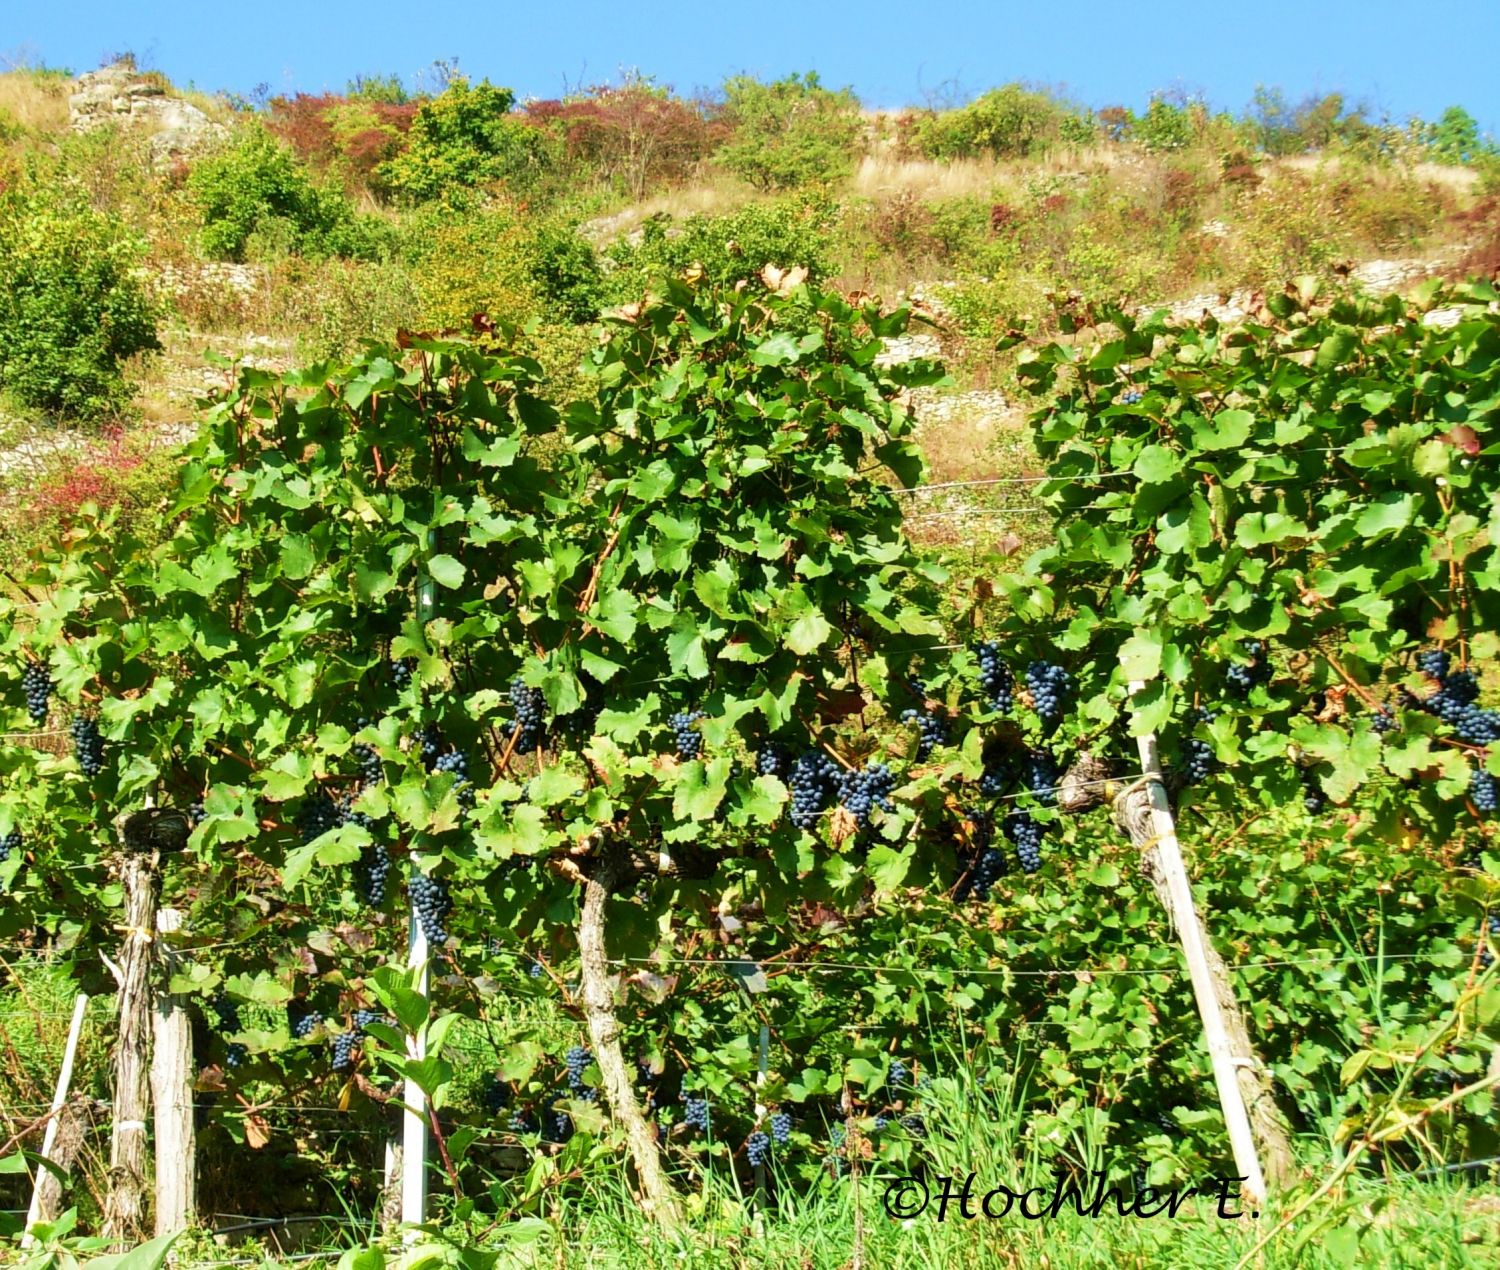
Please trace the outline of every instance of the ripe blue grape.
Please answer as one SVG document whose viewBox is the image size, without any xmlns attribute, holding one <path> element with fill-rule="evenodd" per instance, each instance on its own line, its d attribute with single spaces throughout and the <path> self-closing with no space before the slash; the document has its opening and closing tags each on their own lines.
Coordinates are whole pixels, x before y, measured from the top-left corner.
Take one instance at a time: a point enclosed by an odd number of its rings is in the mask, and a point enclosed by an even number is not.
<svg viewBox="0 0 1500 1270">
<path fill-rule="evenodd" d="M 800 829 L 809 829 L 816 823 L 820 814 L 831 805 L 837 791 L 841 768 L 822 750 L 813 749 L 805 752 L 794 761 L 787 780 L 791 794 L 789 814 L 793 825 Z"/>
<path fill-rule="evenodd" d="M 756 755 L 756 770 L 758 775 L 771 775 L 784 780 L 790 771 L 791 763 L 790 756 L 779 746 L 772 744 L 761 746 Z"/>
<path fill-rule="evenodd" d="M 890 1065 L 888 1077 L 889 1084 L 893 1087 L 901 1087 L 909 1082 L 909 1070 L 905 1062 L 899 1059 L 893 1059 Z"/>
<path fill-rule="evenodd" d="M 343 1072 L 353 1069 L 360 1049 L 359 1034 L 352 1030 L 337 1034 L 332 1041 L 332 1071 Z"/>
<path fill-rule="evenodd" d="M 545 734 L 545 700 L 540 690 L 527 685 L 518 677 L 512 681 L 509 694 L 516 718 L 507 725 L 506 732 L 507 739 L 516 734 L 514 749 L 519 753 L 528 753 L 538 748 Z"/>
<path fill-rule="evenodd" d="M 544 971 L 542 964 L 536 961 L 532 961 L 528 968 L 528 977 L 535 979 L 539 979 L 543 977 Z"/>
<path fill-rule="evenodd" d="M 1372 727 L 1375 732 L 1382 735 L 1390 733 L 1397 727 L 1397 720 L 1391 709 L 1387 706 L 1381 706 L 1372 717 Z"/>
<path fill-rule="evenodd" d="M 409 686 L 412 681 L 416 660 L 409 658 L 397 660 L 391 660 L 389 664 L 391 679 L 398 692 Z"/>
<path fill-rule="evenodd" d="M 363 849 L 360 857 L 353 866 L 356 891 L 370 908 L 379 908 L 384 904 L 391 863 L 388 850 L 383 843 L 374 843 Z"/>
<path fill-rule="evenodd" d="M 1034 873 L 1041 867 L 1042 859 L 1041 848 L 1045 830 L 1042 824 L 1026 813 L 1017 811 L 1007 815 L 1003 826 L 1005 834 L 1015 847 L 1023 871 L 1028 874 Z"/>
<path fill-rule="evenodd" d="M 867 826 L 872 808 L 878 807 L 886 811 L 895 811 L 889 796 L 895 785 L 895 776 L 885 764 L 870 761 L 864 770 L 843 772 L 839 774 L 838 800 L 853 816 L 860 827 Z"/>
<path fill-rule="evenodd" d="M 565 1053 L 565 1063 L 567 1070 L 567 1078 L 570 1088 L 576 1091 L 584 1088 L 583 1075 L 592 1061 L 590 1051 L 583 1046 L 575 1045 Z"/>
<path fill-rule="evenodd" d="M 1032 708 L 1048 731 L 1055 728 L 1060 721 L 1072 688 L 1071 678 L 1066 670 L 1061 666 L 1038 660 L 1030 663 L 1026 672 L 1027 689 L 1031 696 Z"/>
<path fill-rule="evenodd" d="M 384 774 L 382 760 L 374 747 L 360 742 L 351 748 L 351 753 L 359 767 L 361 784 L 366 787 L 378 784 L 383 780 Z"/>
<path fill-rule="evenodd" d="M 692 726 L 707 717 L 702 711 L 673 713 L 668 722 L 673 731 L 677 756 L 680 760 L 689 761 L 699 757 L 702 750 L 703 736 Z"/>
<path fill-rule="evenodd" d="M 1120 400 L 1121 404 L 1128 405 L 1138 404 L 1143 399 L 1144 393 L 1138 389 L 1130 389 L 1122 393 Z"/>
<path fill-rule="evenodd" d="M 242 1066 L 248 1060 L 248 1051 L 246 1046 L 240 1043 L 229 1043 L 226 1048 L 226 1065 L 232 1069 Z"/>
<path fill-rule="evenodd" d="M 710 1127 L 710 1110 L 708 1101 L 701 1097 L 689 1096 L 684 1098 L 683 1111 L 683 1124 L 706 1134 Z"/>
<path fill-rule="evenodd" d="M 1440 681 L 1448 677 L 1450 665 L 1449 653 L 1440 649 L 1433 649 L 1419 653 L 1415 660 L 1418 671 L 1429 678 Z"/>
<path fill-rule="evenodd" d="M 92 719 L 81 715 L 76 715 L 71 722 L 70 728 L 78 764 L 84 775 L 91 777 L 97 775 L 103 768 L 104 743 L 96 722 Z"/>
<path fill-rule="evenodd" d="M 295 825 L 304 843 L 309 843 L 340 824 L 339 808 L 321 789 L 303 801 L 296 816 Z"/>
<path fill-rule="evenodd" d="M 998 644 L 987 640 L 978 646 L 979 678 L 991 709 L 1000 713 L 1006 713 L 1012 708 L 1015 682 L 1013 673 L 1002 659 Z"/>
<path fill-rule="evenodd" d="M 323 1021 L 323 1016 L 304 1001 L 294 998 L 288 1005 L 287 1010 L 291 1035 L 293 1039 L 304 1039 L 311 1035 Z"/>
<path fill-rule="evenodd" d="M 793 1117 L 787 1111 L 778 1111 L 769 1118 L 769 1125 L 772 1139 L 776 1146 L 785 1146 L 789 1143 L 793 1125 Z"/>
<path fill-rule="evenodd" d="M 443 923 L 452 906 L 447 885 L 414 869 L 408 884 L 409 895 L 418 917 L 421 928 L 431 948 L 435 950 L 443 947 L 448 942 L 448 934 Z"/>
<path fill-rule="evenodd" d="M 23 692 L 25 696 L 28 713 L 34 723 L 39 725 L 45 722 L 48 714 L 49 702 L 53 689 L 53 683 L 49 668 L 39 662 L 28 662 L 22 678 Z"/>
<path fill-rule="evenodd" d="M 746 1144 L 746 1153 L 749 1164 L 753 1167 L 758 1167 L 764 1164 L 770 1153 L 771 1141 L 767 1134 L 757 1129 L 749 1135 Z"/>
<path fill-rule="evenodd" d="M 1024 778 L 1026 787 L 1037 796 L 1040 802 L 1047 805 L 1055 804 L 1060 774 L 1059 765 L 1051 753 L 1043 748 L 1029 748 L 1025 755 Z"/>
<path fill-rule="evenodd" d="M 480 1095 L 481 1104 L 490 1114 L 497 1114 L 508 1106 L 511 1095 L 510 1088 L 494 1074 L 486 1072 L 481 1080 Z"/>
<path fill-rule="evenodd" d="M 941 716 L 934 712 L 909 708 L 902 713 L 901 720 L 906 723 L 916 723 L 918 730 L 918 742 L 915 756 L 918 761 L 924 760 L 934 748 L 948 742 L 948 731 L 946 723 Z"/>
<path fill-rule="evenodd" d="M 1313 769 L 1309 768 L 1301 768 L 1300 775 L 1303 785 L 1304 806 L 1308 813 L 1315 815 L 1320 813 L 1326 805 L 1326 796 Z"/>
<path fill-rule="evenodd" d="M 1246 699 L 1254 686 L 1266 682 L 1271 674 L 1264 643 L 1258 640 L 1243 641 L 1242 647 L 1249 660 L 1244 663 L 1238 662 L 1231 664 L 1226 672 L 1226 686 L 1231 695 L 1240 699 Z"/>
<path fill-rule="evenodd" d="M 1476 767 L 1471 770 L 1469 796 L 1480 813 L 1490 813 L 1500 810 L 1500 781 L 1483 768 Z"/>
<path fill-rule="evenodd" d="M 19 829 L 13 829 L 0 838 L 0 863 L 5 863 L 10 857 L 12 853 L 17 853 L 22 850 L 24 843 L 23 835 Z"/>
</svg>

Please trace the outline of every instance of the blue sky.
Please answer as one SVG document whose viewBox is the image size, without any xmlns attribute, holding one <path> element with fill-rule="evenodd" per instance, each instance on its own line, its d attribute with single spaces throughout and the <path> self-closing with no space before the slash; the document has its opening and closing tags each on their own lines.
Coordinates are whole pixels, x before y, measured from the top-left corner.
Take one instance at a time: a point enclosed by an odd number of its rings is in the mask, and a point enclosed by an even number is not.
<svg viewBox="0 0 1500 1270">
<path fill-rule="evenodd" d="M 1500 132 L 1500 79 L 1483 68 L 1500 46 L 1500 7 L 1491 0 L 1300 0 L 1229 4 L 1195 1 L 1019 3 L 1014 0 L 759 0 L 724 3 L 641 0 L 625 3 L 482 0 L 363 0 L 264 0 L 220 5 L 205 0 L 0 0 L 0 51 L 81 70 L 126 47 L 177 82 L 247 94 L 261 82 L 277 93 L 339 89 L 355 74 L 397 71 L 408 79 L 438 58 L 457 57 L 460 69 L 532 96 L 557 96 L 570 87 L 609 80 L 633 66 L 686 93 L 742 71 L 768 77 L 814 68 L 828 84 L 853 87 L 869 106 L 913 105 L 955 90 L 964 95 L 1015 79 L 1065 87 L 1087 105 L 1143 104 L 1155 89 L 1202 90 L 1215 105 L 1242 110 L 1258 83 L 1281 86 L 1292 101 L 1312 92 L 1340 91 L 1394 117 L 1436 117 L 1448 104 L 1464 104 L 1488 132 Z"/>
</svg>

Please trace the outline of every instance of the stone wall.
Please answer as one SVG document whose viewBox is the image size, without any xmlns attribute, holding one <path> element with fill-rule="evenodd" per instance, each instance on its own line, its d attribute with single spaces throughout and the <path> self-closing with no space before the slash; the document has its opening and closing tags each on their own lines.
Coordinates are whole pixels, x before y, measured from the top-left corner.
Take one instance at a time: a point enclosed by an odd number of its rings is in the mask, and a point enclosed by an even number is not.
<svg viewBox="0 0 1500 1270">
<path fill-rule="evenodd" d="M 200 108 L 180 98 L 170 96 L 160 83 L 124 64 L 116 64 L 78 76 L 69 99 L 70 121 L 73 131 L 86 132 L 112 124 L 149 129 L 152 157 L 158 161 L 189 154 L 228 136 L 228 130 L 208 117 Z"/>
</svg>

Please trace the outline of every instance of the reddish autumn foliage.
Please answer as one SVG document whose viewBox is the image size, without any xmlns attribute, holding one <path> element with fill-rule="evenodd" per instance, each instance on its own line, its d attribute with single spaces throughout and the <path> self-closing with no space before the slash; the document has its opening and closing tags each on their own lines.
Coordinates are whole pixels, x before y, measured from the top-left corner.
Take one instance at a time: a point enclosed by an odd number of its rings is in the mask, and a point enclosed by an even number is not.
<svg viewBox="0 0 1500 1270">
<path fill-rule="evenodd" d="M 641 197 L 650 185 L 681 183 L 721 140 L 722 129 L 694 105 L 643 84 L 629 84 L 622 87 L 596 87 L 584 98 L 568 101 L 551 100 L 533 103 L 526 108 L 527 121 L 556 131 L 564 138 L 570 158 L 593 168 L 607 180 L 616 181 L 635 197 Z"/>
<path fill-rule="evenodd" d="M 395 104 L 330 94 L 298 94 L 292 97 L 271 100 L 268 127 L 312 167 L 319 170 L 340 169 L 352 180 L 369 183 L 375 168 L 400 151 L 420 103 Z"/>
<path fill-rule="evenodd" d="M 37 485 L 33 509 L 38 516 L 69 516 L 87 501 L 104 508 L 119 503 L 124 497 L 124 477 L 141 463 L 141 457 L 127 448 L 124 429 L 116 425 L 105 430 L 99 443 L 90 447 L 69 471 Z"/>
</svg>

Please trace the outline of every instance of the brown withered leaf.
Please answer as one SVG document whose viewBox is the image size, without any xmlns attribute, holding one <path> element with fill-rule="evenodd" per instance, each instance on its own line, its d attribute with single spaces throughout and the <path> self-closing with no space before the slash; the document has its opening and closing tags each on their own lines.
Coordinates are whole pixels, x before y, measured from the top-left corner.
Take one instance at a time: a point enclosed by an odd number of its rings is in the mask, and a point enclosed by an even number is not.
<svg viewBox="0 0 1500 1270">
<path fill-rule="evenodd" d="M 996 545 L 1000 555 L 1008 557 L 1014 555 L 1021 550 L 1023 543 L 1021 538 L 1013 532 L 1006 532 L 998 541 Z"/>
<path fill-rule="evenodd" d="M 861 712 L 866 703 L 863 691 L 857 688 L 842 688 L 820 691 L 818 695 L 818 712 L 821 717 L 832 723 L 837 723 Z"/>
<path fill-rule="evenodd" d="M 1474 429 L 1465 424 L 1458 424 L 1451 428 L 1441 439 L 1450 444 L 1455 446 L 1471 457 L 1476 456 L 1481 449 L 1479 438 Z"/>
<path fill-rule="evenodd" d="M 842 843 L 854 835 L 858 829 L 858 823 L 854 815 L 844 807 L 841 806 L 835 809 L 830 819 L 830 840 L 835 845 Z"/>
<path fill-rule="evenodd" d="M 253 1113 L 246 1116 L 244 1122 L 246 1141 L 252 1149 L 258 1150 L 264 1147 L 269 1143 L 271 1136 L 271 1126 L 264 1116 L 258 1113 Z"/>
</svg>

